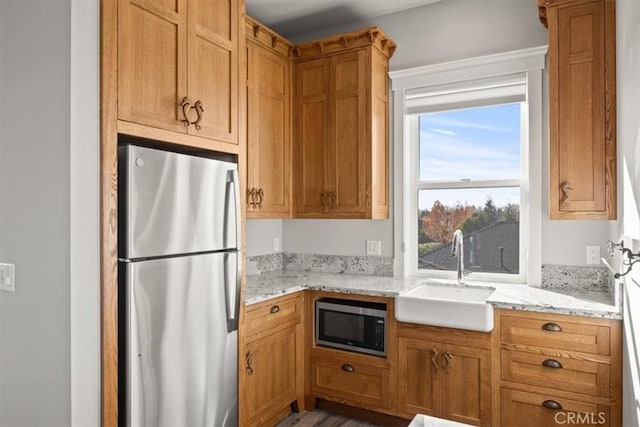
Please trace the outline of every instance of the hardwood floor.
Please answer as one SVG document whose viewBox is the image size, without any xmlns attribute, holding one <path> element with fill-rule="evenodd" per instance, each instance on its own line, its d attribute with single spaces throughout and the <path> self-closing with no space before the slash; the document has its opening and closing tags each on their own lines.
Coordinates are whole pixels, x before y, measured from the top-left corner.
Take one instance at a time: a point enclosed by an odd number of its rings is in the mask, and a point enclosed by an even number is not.
<svg viewBox="0 0 640 427">
<path fill-rule="evenodd" d="M 292 413 L 279 422 L 275 427 L 383 427 L 407 427 L 411 421 L 406 419 L 371 411 L 321 399 L 316 400 L 315 410 L 301 413 Z"/>
<path fill-rule="evenodd" d="M 316 410 L 311 412 L 293 413 L 288 416 L 279 422 L 275 427 L 312 427 L 374 427 L 381 426 L 381 424 L 375 424 L 340 415 L 331 414 L 331 413 L 320 410 Z"/>
</svg>

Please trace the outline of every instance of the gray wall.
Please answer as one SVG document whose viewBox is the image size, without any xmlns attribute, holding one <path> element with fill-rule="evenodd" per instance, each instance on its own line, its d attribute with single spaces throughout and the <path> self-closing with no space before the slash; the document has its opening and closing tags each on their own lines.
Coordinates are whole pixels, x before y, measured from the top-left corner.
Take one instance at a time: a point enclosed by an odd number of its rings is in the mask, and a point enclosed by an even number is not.
<svg viewBox="0 0 640 427">
<path fill-rule="evenodd" d="M 618 125 L 618 164 L 619 188 L 622 196 L 620 200 L 622 233 L 635 239 L 640 239 L 640 111 L 638 107 L 638 96 L 640 92 L 640 33 L 640 3 L 636 0 L 617 0 L 617 43 Z M 640 268 L 636 265 L 630 275 L 626 276 L 624 309 L 623 386 L 623 426 L 640 426 L 640 358 L 640 280 Z"/>
<path fill-rule="evenodd" d="M 378 24 L 398 45 L 397 51 L 391 59 L 390 69 L 395 70 L 445 62 L 460 59 L 543 45 L 547 44 L 547 32 L 538 20 L 536 0 L 447 0 L 442 2 L 369 20 L 360 21 L 308 34 L 293 37 L 293 41 L 304 41 Z M 382 256 L 393 256 L 393 227 L 391 221 L 362 221 L 358 220 L 328 221 L 293 220 L 284 222 L 284 250 L 290 252 L 315 253 L 335 253 L 355 255 L 365 255 L 365 239 L 382 239 Z M 603 245 L 610 235 L 608 221 L 549 221 L 547 208 L 548 174 L 544 172 L 543 186 L 542 263 L 550 264 L 585 265 L 585 245 Z M 545 131 L 543 171 L 548 171 L 548 144 Z M 248 242 L 263 239 L 259 234 L 260 226 L 254 226 L 252 230 L 257 233 L 248 233 Z M 547 116 L 545 96 L 545 123 Z"/>
<path fill-rule="evenodd" d="M 16 263 L 16 293 L 0 292 L 0 426 L 70 426 L 70 193 L 69 189 L 70 179 L 70 0 L 1 0 L 0 8 L 0 125 L 0 261 Z"/>
<path fill-rule="evenodd" d="M 100 134 L 99 117 L 99 8 L 100 0 L 71 0 L 71 29 L 70 170 L 70 291 L 71 375 L 71 423 L 75 426 L 87 427 L 100 425 L 100 318 L 99 213 L 100 203 L 99 180 L 99 138 Z"/>
</svg>

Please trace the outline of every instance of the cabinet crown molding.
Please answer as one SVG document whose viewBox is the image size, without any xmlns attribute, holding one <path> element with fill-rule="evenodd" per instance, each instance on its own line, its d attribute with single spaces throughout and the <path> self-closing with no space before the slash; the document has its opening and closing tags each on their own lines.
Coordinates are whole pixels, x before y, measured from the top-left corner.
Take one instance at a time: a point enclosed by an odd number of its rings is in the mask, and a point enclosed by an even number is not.
<svg viewBox="0 0 640 427">
<path fill-rule="evenodd" d="M 255 42 L 285 57 L 292 58 L 295 45 L 286 38 L 251 16 L 245 15 L 245 25 L 247 40 Z"/>
<path fill-rule="evenodd" d="M 391 57 L 395 51 L 396 47 L 396 43 L 385 33 L 377 26 L 367 28 L 358 30 L 300 44 L 296 45 L 294 52 L 295 59 L 307 59 L 314 58 L 333 53 L 338 53 L 348 49 L 372 46 L 379 50 L 387 59 Z"/>
</svg>

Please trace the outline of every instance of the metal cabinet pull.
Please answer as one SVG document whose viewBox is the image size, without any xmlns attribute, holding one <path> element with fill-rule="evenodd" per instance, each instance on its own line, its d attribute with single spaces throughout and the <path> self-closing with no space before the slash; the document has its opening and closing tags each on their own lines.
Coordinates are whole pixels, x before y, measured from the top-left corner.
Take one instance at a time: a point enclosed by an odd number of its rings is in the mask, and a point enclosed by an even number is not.
<svg viewBox="0 0 640 427">
<path fill-rule="evenodd" d="M 321 195 L 321 202 L 324 207 L 327 207 L 329 203 L 328 194 L 330 193 L 326 192 L 322 192 Z"/>
<path fill-rule="evenodd" d="M 335 191 L 333 191 L 329 193 L 330 199 L 330 204 L 333 206 L 335 206 L 337 201 L 337 195 Z"/>
<path fill-rule="evenodd" d="M 195 125 L 196 130 L 200 130 L 202 128 L 199 124 L 203 117 L 203 113 L 204 111 L 201 100 L 197 100 L 193 108 L 196 110 L 197 118 L 195 122 L 191 123 Z"/>
<path fill-rule="evenodd" d="M 259 188 L 256 193 L 258 199 L 257 206 L 260 209 L 262 209 L 263 200 L 264 196 L 264 192 L 262 188 Z"/>
<path fill-rule="evenodd" d="M 558 324 L 549 322 L 551 323 L 546 323 L 542 326 L 542 330 L 553 332 L 562 332 L 562 329 Z"/>
<path fill-rule="evenodd" d="M 255 195 L 256 190 L 255 187 L 251 187 L 253 188 L 247 190 L 247 195 L 248 203 L 252 208 L 256 208 Z"/>
<path fill-rule="evenodd" d="M 253 354 L 251 351 L 247 351 L 246 356 L 245 354 L 246 364 L 246 371 L 247 375 L 252 375 L 254 371 L 252 366 L 253 362 Z"/>
<path fill-rule="evenodd" d="M 351 373 L 355 372 L 355 368 L 352 365 L 348 364 L 343 364 L 341 367 L 342 370 L 346 372 L 351 372 Z"/>
<path fill-rule="evenodd" d="M 277 305 L 275 305 L 271 307 L 270 312 L 272 314 L 278 313 L 280 311 L 280 307 Z"/>
<path fill-rule="evenodd" d="M 562 369 L 563 367 L 561 363 L 556 360 L 552 359 L 547 359 L 542 362 L 542 366 L 554 369 Z"/>
<path fill-rule="evenodd" d="M 432 358 L 431 356 L 432 363 L 436 370 L 437 372 L 440 368 L 437 361 L 438 354 L 438 350 L 436 348 L 432 348 L 431 354 L 432 352 Z"/>
<path fill-rule="evenodd" d="M 542 406 L 549 409 L 556 410 L 561 410 L 563 409 L 561 403 L 560 405 L 557 401 L 551 400 L 546 400 L 540 405 Z"/>
<path fill-rule="evenodd" d="M 565 206 L 570 202 L 571 195 L 574 190 L 574 189 L 569 182 L 564 182 L 561 186 L 561 188 L 564 194 L 563 193 L 563 198 L 561 202 L 562 205 Z"/>
<path fill-rule="evenodd" d="M 451 361 L 453 358 L 453 354 L 448 351 L 447 350 L 444 354 L 444 358 L 445 362 L 443 368 L 445 374 L 448 374 L 451 366 Z"/>
<path fill-rule="evenodd" d="M 202 119 L 204 110 L 202 104 L 200 100 L 196 101 L 194 105 L 191 105 L 191 102 L 188 97 L 184 97 L 180 105 L 181 105 L 184 118 L 183 122 L 185 127 L 188 128 L 191 124 L 195 125 L 196 130 L 200 130 L 201 128 L 200 124 L 199 124 Z M 189 120 L 188 114 L 191 109 L 195 109 L 196 111 L 197 119 L 193 122 Z"/>
</svg>

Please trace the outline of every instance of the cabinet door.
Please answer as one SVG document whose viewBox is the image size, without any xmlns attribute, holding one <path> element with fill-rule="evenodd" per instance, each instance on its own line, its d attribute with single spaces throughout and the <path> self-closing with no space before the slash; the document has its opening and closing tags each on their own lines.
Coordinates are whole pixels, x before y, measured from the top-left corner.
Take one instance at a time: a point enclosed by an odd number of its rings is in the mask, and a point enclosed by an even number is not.
<svg viewBox="0 0 640 427">
<path fill-rule="evenodd" d="M 256 44 L 248 43 L 248 151 L 248 183 L 247 188 L 260 194 L 247 200 L 248 218 L 286 218 L 291 216 L 291 153 L 290 130 L 290 92 L 291 82 L 290 61 Z M 253 203 L 259 200 L 259 204 Z"/>
<path fill-rule="evenodd" d="M 615 102 L 611 103 L 611 94 L 607 94 L 607 74 L 616 73 L 607 62 L 607 55 L 616 55 L 612 52 L 604 52 L 608 36 L 605 31 L 605 1 L 590 1 L 558 6 L 549 8 L 550 45 L 549 49 L 550 121 L 550 213 L 552 218 L 615 219 L 615 143 L 612 139 L 615 126 Z"/>
<path fill-rule="evenodd" d="M 270 421 L 273 416 L 278 414 L 292 402 L 296 400 L 296 369 L 302 369 L 296 365 L 297 327 L 290 327 L 265 338 L 245 344 L 244 365 L 244 370 L 242 374 L 240 410 L 242 414 L 242 418 L 247 421 L 246 425 L 261 425 Z"/>
<path fill-rule="evenodd" d="M 445 345 L 443 356 L 443 408 L 442 417 L 448 419 L 473 425 L 491 425 L 491 362 L 489 350 L 453 345 Z"/>
<path fill-rule="evenodd" d="M 366 51 L 360 50 L 331 57 L 331 82 L 330 125 L 327 143 L 327 180 L 328 188 L 335 192 L 335 203 L 331 208 L 332 216 L 340 217 L 340 214 L 360 213 L 365 216 L 367 204 L 371 205 L 370 194 L 370 186 L 367 182 L 368 166 L 371 162 L 370 157 L 370 145 L 367 141 L 367 94 Z"/>
<path fill-rule="evenodd" d="M 432 342 L 425 340 L 418 340 L 399 337 L 398 342 L 398 378 L 399 383 L 398 392 L 399 410 L 404 413 L 414 415 L 419 413 L 432 416 L 440 416 L 442 397 L 442 379 L 437 367 L 441 367 L 441 359 L 442 347 L 440 343 Z"/>
<path fill-rule="evenodd" d="M 188 63 L 188 91 L 191 102 L 201 101 L 203 110 L 199 131 L 195 126 L 189 126 L 189 133 L 219 141 L 238 144 L 239 57 L 239 25 L 240 21 L 239 0 L 189 0 L 188 43 L 189 48 Z M 191 111 L 193 120 L 195 120 L 195 112 Z"/>
<path fill-rule="evenodd" d="M 326 174 L 329 113 L 329 98 L 330 58 L 323 58 L 315 60 L 296 63 L 296 133 L 295 156 L 295 197 L 296 217 L 317 217 L 328 210 L 327 198 L 322 195 L 328 191 L 325 180 Z"/>
<path fill-rule="evenodd" d="M 130 0 L 118 2 L 118 119 L 182 133 L 186 131 L 182 118 L 180 100 L 187 94 L 186 77 L 187 54 L 186 50 L 187 24 L 187 7 L 186 0 Z"/>
</svg>

